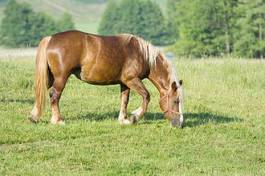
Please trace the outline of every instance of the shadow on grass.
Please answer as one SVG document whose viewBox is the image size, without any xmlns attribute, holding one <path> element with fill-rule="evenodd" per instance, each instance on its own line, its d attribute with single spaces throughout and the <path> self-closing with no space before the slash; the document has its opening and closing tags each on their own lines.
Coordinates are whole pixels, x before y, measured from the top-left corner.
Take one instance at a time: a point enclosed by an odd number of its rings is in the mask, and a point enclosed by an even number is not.
<svg viewBox="0 0 265 176">
<path fill-rule="evenodd" d="M 184 127 L 192 127 L 204 125 L 209 123 L 216 124 L 222 124 L 226 123 L 239 122 L 244 121 L 240 118 L 236 117 L 230 117 L 222 115 L 219 115 L 211 113 L 185 113 L 184 116 Z M 82 115 L 80 115 L 75 118 L 69 119 L 71 121 L 79 120 L 100 121 L 108 119 L 117 120 L 118 120 L 118 117 L 119 113 L 117 112 L 108 112 L 106 113 L 89 113 Z M 162 113 L 156 113 L 146 112 L 145 115 L 144 121 L 142 122 L 143 124 L 150 123 L 150 124 L 154 122 L 166 120 L 163 115 Z"/>
<path fill-rule="evenodd" d="M 3 98 L 1 100 L 0 98 L 0 103 L 16 103 L 29 104 L 33 104 L 34 102 L 34 100 L 32 99 L 14 99 L 6 98 L 8 99 Z"/>
<path fill-rule="evenodd" d="M 199 126 L 209 123 L 216 124 L 222 124 L 235 122 L 239 122 L 244 121 L 240 118 L 236 117 L 232 117 L 221 115 L 210 113 L 185 113 L 184 116 L 185 121 L 184 126 L 190 127 Z"/>
<path fill-rule="evenodd" d="M 222 115 L 219 115 L 211 113 L 184 113 L 184 127 L 191 127 L 204 125 L 208 123 L 219 124 L 230 123 L 234 122 L 238 122 L 242 121 L 242 119 L 237 117 L 230 117 Z M 145 115 L 145 119 L 146 123 L 152 123 L 152 121 L 162 120 L 165 119 L 162 113 L 146 113 Z"/>
<path fill-rule="evenodd" d="M 95 113 L 89 113 L 76 115 L 78 116 L 70 119 L 68 119 L 66 118 L 67 121 L 74 121 L 81 120 L 96 121 L 100 121 L 104 120 L 111 119 L 113 120 L 118 119 L 119 112 L 117 112 L 113 111 L 113 112 Z"/>
</svg>

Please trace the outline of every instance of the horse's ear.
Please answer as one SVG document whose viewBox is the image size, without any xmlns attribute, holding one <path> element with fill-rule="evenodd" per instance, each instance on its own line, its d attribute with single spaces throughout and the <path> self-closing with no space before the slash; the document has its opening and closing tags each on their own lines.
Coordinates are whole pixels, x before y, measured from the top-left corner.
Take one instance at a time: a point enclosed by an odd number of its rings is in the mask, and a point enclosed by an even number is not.
<svg viewBox="0 0 265 176">
<path fill-rule="evenodd" d="M 183 81 L 184 80 L 179 80 L 180 87 L 181 85 L 182 87 Z"/>
<path fill-rule="evenodd" d="M 171 86 L 172 90 L 175 91 L 177 90 L 177 85 L 175 81 L 174 81 Z"/>
</svg>

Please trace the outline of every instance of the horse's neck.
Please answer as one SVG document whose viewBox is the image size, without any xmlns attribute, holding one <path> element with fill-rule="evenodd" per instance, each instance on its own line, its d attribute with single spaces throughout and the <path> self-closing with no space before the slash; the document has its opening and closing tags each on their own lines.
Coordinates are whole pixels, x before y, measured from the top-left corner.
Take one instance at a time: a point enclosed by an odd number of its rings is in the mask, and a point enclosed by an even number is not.
<svg viewBox="0 0 265 176">
<path fill-rule="evenodd" d="M 160 94 L 160 98 L 161 98 L 167 94 L 170 88 L 171 74 L 171 65 L 165 59 L 162 55 L 161 55 L 157 57 L 156 64 L 151 67 L 149 77 L 148 77 L 158 90 Z"/>
</svg>

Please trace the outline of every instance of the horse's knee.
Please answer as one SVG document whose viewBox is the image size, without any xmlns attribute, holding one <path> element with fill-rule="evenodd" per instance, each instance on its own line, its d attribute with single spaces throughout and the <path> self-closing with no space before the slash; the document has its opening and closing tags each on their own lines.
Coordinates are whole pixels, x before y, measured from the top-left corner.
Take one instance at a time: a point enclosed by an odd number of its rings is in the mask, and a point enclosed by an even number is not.
<svg viewBox="0 0 265 176">
<path fill-rule="evenodd" d="M 58 101 L 60 97 L 61 93 L 58 91 L 53 87 L 52 87 L 49 94 L 50 98 L 50 100 L 52 104 L 58 102 Z"/>
</svg>

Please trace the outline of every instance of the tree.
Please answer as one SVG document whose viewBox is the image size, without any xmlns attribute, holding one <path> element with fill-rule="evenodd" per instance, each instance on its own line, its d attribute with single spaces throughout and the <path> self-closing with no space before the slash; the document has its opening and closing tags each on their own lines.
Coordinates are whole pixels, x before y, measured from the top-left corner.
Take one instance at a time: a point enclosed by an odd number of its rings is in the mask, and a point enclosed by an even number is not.
<svg viewBox="0 0 265 176">
<path fill-rule="evenodd" d="M 230 54 L 232 50 L 233 40 L 233 31 L 235 28 L 233 24 L 235 19 L 235 9 L 237 0 L 178 0 L 176 9 L 176 13 L 174 16 L 174 23 L 178 31 L 179 38 L 173 48 L 174 52 L 180 55 L 197 57 L 208 56 L 219 56 L 225 54 Z"/>
<path fill-rule="evenodd" d="M 232 50 L 233 52 L 234 38 L 234 33 L 237 32 L 236 25 L 237 16 L 236 9 L 238 4 L 238 0 L 222 0 L 221 7 L 221 9 L 223 9 L 222 13 L 224 16 L 224 23 L 223 27 L 224 29 L 224 33 L 225 49 L 225 53 L 227 54 L 231 54 Z"/>
<path fill-rule="evenodd" d="M 35 13 L 28 3 L 18 3 L 14 0 L 10 0 L 6 7 L 4 11 L 4 17 L 2 20 L 0 35 L 0 42 L 4 45 L 11 47 L 15 47 L 34 46 L 38 45 L 40 39 L 45 36 L 50 35 L 57 32 L 62 31 L 68 28 L 73 27 L 73 23 L 69 15 L 64 15 L 62 19 L 57 22 L 49 16 L 43 13 Z"/>
<path fill-rule="evenodd" d="M 239 18 L 237 22 L 238 28 L 240 29 L 238 34 L 236 38 L 235 49 L 235 53 L 240 56 L 243 56 L 259 58 L 264 58 L 265 52 L 265 1 L 263 0 L 240 0 L 238 8 Z"/>
<path fill-rule="evenodd" d="M 111 35 L 116 33 L 116 31 L 115 27 L 116 23 L 120 20 L 121 16 L 119 14 L 120 10 L 118 4 L 113 0 L 112 0 L 108 2 L 106 9 L 103 14 L 101 21 L 99 25 L 98 31 L 100 34 L 107 35 Z"/>
<path fill-rule="evenodd" d="M 26 42 L 28 37 L 27 34 L 28 36 L 27 30 L 30 28 L 29 19 L 32 15 L 32 9 L 28 7 L 26 3 L 20 4 L 16 3 L 14 0 L 10 0 L 5 9 L 4 12 L 5 15 L 2 21 L 1 32 L 1 43 L 5 44 L 5 45 L 14 47 L 17 45 L 21 45 L 21 44 Z"/>
<path fill-rule="evenodd" d="M 42 37 L 47 36 L 59 31 L 58 27 L 56 26 L 56 22 L 49 16 L 43 13 L 34 13 L 30 16 L 29 21 L 30 25 L 31 23 L 31 27 L 25 32 L 28 34 L 27 39 L 28 39 L 26 42 L 22 43 L 22 46 L 28 45 L 33 46 L 37 46 L 39 42 Z"/>
<path fill-rule="evenodd" d="M 172 37 L 174 38 L 174 42 L 179 38 L 179 34 L 178 31 L 179 25 L 176 20 L 179 15 L 179 10 L 178 12 L 177 8 L 181 2 L 181 0 L 167 0 L 166 8 L 167 16 L 167 27 L 171 34 L 171 38 Z"/>
<path fill-rule="evenodd" d="M 57 29 L 58 27 L 58 31 L 64 31 L 74 29 L 74 25 L 73 20 L 71 15 L 67 13 L 64 13 L 60 19 L 58 20 L 57 25 L 58 23 Z"/>
<path fill-rule="evenodd" d="M 104 14 L 100 24 L 99 30 L 98 30 L 100 34 L 106 34 L 131 33 L 137 35 L 145 39 L 150 41 L 154 44 L 160 45 L 164 44 L 169 41 L 167 36 L 169 34 L 166 26 L 164 17 L 158 5 L 149 0 L 124 0 L 119 3 L 113 1 L 109 3 Z"/>
</svg>

